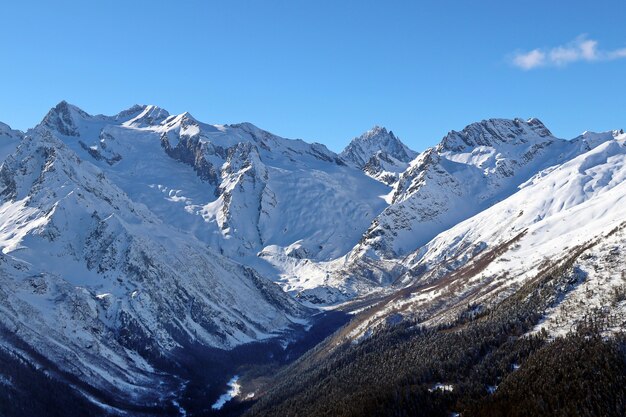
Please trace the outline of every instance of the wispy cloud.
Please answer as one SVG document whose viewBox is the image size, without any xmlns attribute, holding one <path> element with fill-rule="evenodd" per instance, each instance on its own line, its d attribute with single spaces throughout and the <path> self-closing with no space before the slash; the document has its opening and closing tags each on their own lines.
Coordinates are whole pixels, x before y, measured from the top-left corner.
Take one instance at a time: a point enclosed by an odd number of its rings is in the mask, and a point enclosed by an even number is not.
<svg viewBox="0 0 626 417">
<path fill-rule="evenodd" d="M 526 52 L 518 52 L 514 54 L 511 59 L 511 63 L 515 66 L 524 70 L 529 70 L 541 67 L 556 66 L 564 66 L 574 62 L 583 61 L 589 62 L 604 61 L 609 61 L 624 58 L 626 58 L 626 48 L 611 50 L 602 50 L 598 48 L 598 41 L 590 39 L 585 35 L 581 35 L 573 41 L 563 45 L 547 49 L 543 48 L 539 48 Z"/>
</svg>

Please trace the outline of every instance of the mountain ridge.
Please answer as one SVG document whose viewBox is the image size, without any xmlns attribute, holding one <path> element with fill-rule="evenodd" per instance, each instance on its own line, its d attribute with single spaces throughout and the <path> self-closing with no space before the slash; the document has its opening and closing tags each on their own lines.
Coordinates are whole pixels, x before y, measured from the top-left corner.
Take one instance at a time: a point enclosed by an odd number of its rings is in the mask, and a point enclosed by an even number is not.
<svg viewBox="0 0 626 417">
<path fill-rule="evenodd" d="M 616 258 L 626 242 L 623 231 L 626 220 L 618 209 L 626 194 L 626 137 L 621 131 L 587 132 L 570 140 L 556 138 L 539 119 L 486 119 L 445 135 L 438 144 L 419 153 L 410 150 L 389 130 L 377 126 L 357 138 L 338 155 L 321 144 L 283 138 L 248 123 L 213 125 L 201 122 L 186 112 L 175 116 L 155 105 L 135 105 L 112 116 L 92 115 L 64 101 L 52 108 L 37 126 L 22 133 L 0 123 L 0 327 L 14 330 L 18 341 L 0 340 L 2 352 L 18 352 L 36 367 L 44 357 L 92 390 L 109 393 L 122 404 L 151 403 L 173 407 L 191 379 L 184 367 L 208 352 L 231 352 L 261 346 L 288 352 L 310 328 L 324 325 L 325 311 L 351 314 L 352 321 L 332 336 L 338 345 L 363 342 L 386 326 L 413 321 L 432 329 L 497 306 L 537 276 L 544 276 L 546 264 L 568 262 L 570 284 L 530 332 L 563 335 L 564 323 L 572 327 L 585 318 L 581 300 L 613 317 L 626 317 L 626 298 L 603 307 L 603 302 L 621 288 L 620 274 L 626 273 Z M 219 374 L 225 383 L 233 376 Z"/>
</svg>

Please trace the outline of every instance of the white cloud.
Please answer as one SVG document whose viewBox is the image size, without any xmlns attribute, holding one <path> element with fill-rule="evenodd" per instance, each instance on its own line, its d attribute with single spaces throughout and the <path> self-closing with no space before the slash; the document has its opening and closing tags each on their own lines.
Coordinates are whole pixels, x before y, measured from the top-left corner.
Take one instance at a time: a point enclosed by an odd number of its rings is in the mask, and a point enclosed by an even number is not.
<svg viewBox="0 0 626 417">
<path fill-rule="evenodd" d="M 609 59 L 615 59 L 626 58 L 626 48 L 621 48 L 623 49 L 619 49 L 609 52 Z"/>
<path fill-rule="evenodd" d="M 573 41 L 567 44 L 547 49 L 535 49 L 528 52 L 518 52 L 513 55 L 511 61 L 513 65 L 524 70 L 529 70 L 541 67 L 552 66 L 564 66 L 574 62 L 583 61 L 589 62 L 598 61 L 608 61 L 618 59 L 626 58 L 626 48 L 604 51 L 598 49 L 598 42 L 581 35 Z"/>
<path fill-rule="evenodd" d="M 528 70 L 536 67 L 545 65 L 546 54 L 539 49 L 535 49 L 527 53 L 521 53 L 514 56 L 513 60 L 513 64 L 523 69 Z"/>
</svg>

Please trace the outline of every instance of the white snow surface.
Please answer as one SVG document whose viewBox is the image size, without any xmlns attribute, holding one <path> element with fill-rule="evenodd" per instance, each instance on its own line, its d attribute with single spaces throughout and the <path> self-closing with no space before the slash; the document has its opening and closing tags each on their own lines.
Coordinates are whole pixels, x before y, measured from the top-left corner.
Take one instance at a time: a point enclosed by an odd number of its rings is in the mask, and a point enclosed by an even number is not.
<svg viewBox="0 0 626 417">
<path fill-rule="evenodd" d="M 436 146 L 418 155 L 401 175 L 394 191 L 391 203 L 372 223 L 363 238 L 350 255 L 352 259 L 365 257 L 393 259 L 404 256 L 426 244 L 438 234 L 515 193 L 520 185 L 538 172 L 563 163 L 604 141 L 613 139 L 613 134 L 597 135 L 585 135 L 570 141 L 555 138 L 538 119 L 521 120 L 491 119 L 470 125 L 460 132 L 452 131 Z"/>
<path fill-rule="evenodd" d="M 44 124 L 28 132 L 15 151 L 5 159 L 0 168 L 0 325 L 15 333 L 33 349 L 91 384 L 126 398 L 158 398 L 172 381 L 165 375 L 156 374 L 144 355 L 149 352 L 166 354 L 190 342 L 228 349 L 240 344 L 279 336 L 293 326 L 306 324 L 309 311 L 256 271 L 231 260 L 213 250 L 203 241 L 156 214 L 140 195 L 128 193 L 108 178 L 118 179 L 115 171 L 105 172 L 85 156 L 79 157 L 74 150 L 86 130 L 106 141 L 112 139 L 93 128 L 110 122 L 113 118 L 93 116 L 78 130 L 73 117 L 86 115 L 63 102 L 56 110 L 65 117 L 47 116 L 44 122 L 61 124 L 64 131 L 73 135 L 61 135 Z M 154 161 L 135 161 L 136 168 Z M 113 150 L 105 148 L 102 154 L 115 155 Z M 126 184 L 130 192 L 142 189 Z"/>
<path fill-rule="evenodd" d="M 95 165 L 134 202 L 145 205 L 161 221 L 205 243 L 223 255 L 253 267 L 289 288 L 297 281 L 305 279 L 289 259 L 307 259 L 317 262 L 332 261 L 348 253 L 374 218 L 388 205 L 386 197 L 392 189 L 347 164 L 323 145 L 278 137 L 247 123 L 235 125 L 211 125 L 200 122 L 187 113 L 173 116 L 156 106 L 136 106 L 115 116 L 92 116 L 67 103 L 60 103 L 36 130 L 51 131 L 82 159 Z M 296 285 L 293 290 L 306 288 L 306 285 Z"/>
<path fill-rule="evenodd" d="M 626 135 L 613 132 L 604 136 L 598 146 L 557 166 L 539 172 L 523 184 L 513 195 L 443 232 L 402 260 L 408 272 L 401 279 L 401 285 L 421 284 L 408 295 L 383 308 L 352 332 L 354 338 L 364 337 L 370 329 L 394 314 L 421 314 L 427 317 L 425 325 L 450 321 L 469 304 L 487 306 L 502 300 L 539 274 L 548 263 L 557 264 L 576 249 L 591 245 L 575 260 L 571 286 L 563 300 L 557 300 L 537 329 L 546 328 L 550 334 L 564 334 L 593 310 L 610 319 L 610 326 L 616 330 L 626 325 L 626 304 L 617 294 L 626 292 L 626 269 L 620 259 L 626 240 L 626 216 L 622 209 L 626 200 Z M 451 280 L 446 279 L 449 273 L 473 262 L 501 244 L 506 249 L 475 274 Z"/>
</svg>

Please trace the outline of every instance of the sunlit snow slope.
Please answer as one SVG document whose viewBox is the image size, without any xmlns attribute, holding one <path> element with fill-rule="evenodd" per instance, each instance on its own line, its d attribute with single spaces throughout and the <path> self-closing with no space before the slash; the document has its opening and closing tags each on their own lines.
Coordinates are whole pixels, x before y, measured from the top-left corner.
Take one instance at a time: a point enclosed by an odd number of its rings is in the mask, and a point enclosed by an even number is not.
<svg viewBox="0 0 626 417">
<path fill-rule="evenodd" d="M 626 240 L 626 214 L 623 209 L 626 199 L 626 135 L 614 131 L 603 134 L 585 134 L 587 138 L 601 139 L 598 146 L 562 164 L 540 171 L 521 186 L 519 191 L 497 204 L 441 233 L 421 248 L 404 259 L 406 270 L 396 285 L 405 288 L 403 297 L 388 303 L 359 327 L 354 335 L 363 334 L 373 325 L 394 314 L 423 317 L 426 323 L 445 323 L 465 311 L 470 304 L 475 309 L 487 309 L 512 294 L 525 284 L 561 265 L 569 265 L 565 271 L 571 276 L 563 290 L 563 299 L 556 300 L 539 327 L 555 333 L 566 333 L 573 324 L 592 312 L 605 316 L 617 329 L 626 322 L 626 298 L 619 298 L 626 288 L 626 266 L 621 260 Z"/>
</svg>

